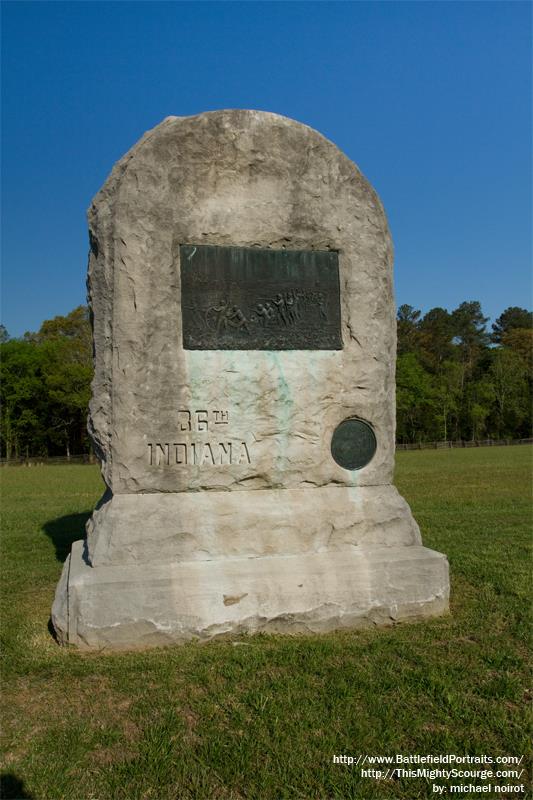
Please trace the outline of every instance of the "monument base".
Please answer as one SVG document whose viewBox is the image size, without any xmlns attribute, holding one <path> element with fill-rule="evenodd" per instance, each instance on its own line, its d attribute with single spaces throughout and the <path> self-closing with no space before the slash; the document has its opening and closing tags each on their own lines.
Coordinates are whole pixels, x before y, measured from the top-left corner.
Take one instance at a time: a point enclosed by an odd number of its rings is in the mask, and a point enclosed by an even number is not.
<svg viewBox="0 0 533 800">
<path fill-rule="evenodd" d="M 405 500 L 392 484 L 370 486 L 337 486 L 249 491 L 210 491 L 104 495 L 87 524 L 87 561 L 92 567 L 183 563 L 200 560 L 215 561 L 229 559 L 303 555 L 371 546 L 400 547 L 422 544 L 420 531 Z"/>
<path fill-rule="evenodd" d="M 449 587 L 447 558 L 443 555 L 419 545 L 403 546 L 360 546 L 349 550 L 290 555 L 159 564 L 91 567 L 88 562 L 86 543 L 79 541 L 74 543 L 58 586 L 52 612 L 52 622 L 61 641 L 85 649 L 114 649 L 166 645 L 193 639 L 206 640 L 220 635 L 259 632 L 316 633 L 376 624 L 385 625 L 404 620 L 438 615 L 447 611 Z"/>
</svg>

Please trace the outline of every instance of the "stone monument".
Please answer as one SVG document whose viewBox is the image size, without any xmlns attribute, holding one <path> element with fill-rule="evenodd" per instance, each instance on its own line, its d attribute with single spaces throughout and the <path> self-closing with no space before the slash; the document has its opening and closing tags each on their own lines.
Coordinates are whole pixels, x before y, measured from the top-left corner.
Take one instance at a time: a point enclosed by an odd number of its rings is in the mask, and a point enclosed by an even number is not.
<svg viewBox="0 0 533 800">
<path fill-rule="evenodd" d="M 51 620 L 61 641 L 85 648 L 137 647 L 208 638 L 231 632 L 316 632 L 441 614 L 448 608 L 448 569 L 446 556 L 422 547 L 419 529 L 407 505 L 393 485 L 395 415 L 395 317 L 392 282 L 392 247 L 384 211 L 375 192 L 353 163 L 316 130 L 275 114 L 244 109 L 165 118 L 119 161 L 89 209 L 90 249 L 88 292 L 93 319 L 95 372 L 88 425 L 107 489 L 87 525 L 87 540 L 75 542 L 56 591 Z"/>
</svg>

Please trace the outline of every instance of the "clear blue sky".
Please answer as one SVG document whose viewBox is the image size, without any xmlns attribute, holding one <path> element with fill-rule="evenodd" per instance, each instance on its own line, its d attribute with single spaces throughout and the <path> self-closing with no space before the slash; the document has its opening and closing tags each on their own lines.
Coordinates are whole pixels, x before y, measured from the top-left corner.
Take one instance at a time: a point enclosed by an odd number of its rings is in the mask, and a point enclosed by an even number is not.
<svg viewBox="0 0 533 800">
<path fill-rule="evenodd" d="M 379 192 L 389 218 L 396 249 L 396 299 L 426 311 L 437 305 L 452 309 L 464 300 L 480 300 L 486 315 L 496 318 L 510 304 L 531 308 L 531 96 L 531 4 L 524 2 L 15 2 L 3 2 L 2 242 L 3 284 L 2 320 L 13 337 L 38 328 L 44 319 L 66 313 L 84 301 L 87 254 L 86 209 L 113 165 L 142 135 L 168 115 L 191 115 L 207 110 L 241 107 L 273 111 L 311 125 L 336 143 L 355 162 Z"/>
</svg>

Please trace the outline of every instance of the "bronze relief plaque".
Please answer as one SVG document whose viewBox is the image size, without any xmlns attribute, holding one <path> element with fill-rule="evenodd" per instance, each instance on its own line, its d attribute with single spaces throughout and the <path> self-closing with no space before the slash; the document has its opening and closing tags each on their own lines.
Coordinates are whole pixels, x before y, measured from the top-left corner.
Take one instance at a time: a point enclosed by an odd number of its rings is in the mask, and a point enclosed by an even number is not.
<svg viewBox="0 0 533 800">
<path fill-rule="evenodd" d="M 216 350 L 342 350 L 338 253 L 334 251 L 299 251 L 199 245 L 181 245 L 180 250 L 181 276 L 181 305 L 183 324 L 183 345 L 185 349 Z"/>
<path fill-rule="evenodd" d="M 348 418 L 339 424 L 332 435 L 331 450 L 334 460 L 343 468 L 349 470 L 358 470 L 367 465 L 372 459 L 376 451 L 377 445 L 374 429 L 365 421 L 357 418 Z"/>
</svg>

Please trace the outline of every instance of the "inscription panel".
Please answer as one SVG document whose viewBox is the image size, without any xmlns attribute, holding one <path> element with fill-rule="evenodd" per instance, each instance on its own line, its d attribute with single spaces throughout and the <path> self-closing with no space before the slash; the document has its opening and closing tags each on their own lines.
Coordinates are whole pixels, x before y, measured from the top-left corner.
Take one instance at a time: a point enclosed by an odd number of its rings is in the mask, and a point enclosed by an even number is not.
<svg viewBox="0 0 533 800">
<path fill-rule="evenodd" d="M 197 467 L 212 466 L 248 465 L 252 463 L 249 444 L 229 435 L 226 441 L 219 441 L 229 424 L 229 410 L 203 408 L 199 409 L 179 408 L 177 412 L 177 441 L 164 441 L 154 440 L 147 443 L 148 463 L 150 467 L 193 466 Z M 205 434 L 200 438 L 198 434 Z"/>
<path fill-rule="evenodd" d="M 333 251 L 298 251 L 195 245 L 181 245 L 180 250 L 181 272 L 181 303 L 184 349 L 217 350 L 331 350 L 342 349 L 338 253 Z"/>
<path fill-rule="evenodd" d="M 250 452 L 246 442 L 194 442 L 147 442 L 148 452 L 148 462 L 150 466 L 217 466 L 251 464 Z"/>
</svg>

